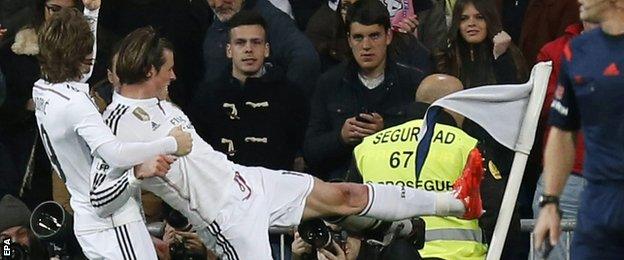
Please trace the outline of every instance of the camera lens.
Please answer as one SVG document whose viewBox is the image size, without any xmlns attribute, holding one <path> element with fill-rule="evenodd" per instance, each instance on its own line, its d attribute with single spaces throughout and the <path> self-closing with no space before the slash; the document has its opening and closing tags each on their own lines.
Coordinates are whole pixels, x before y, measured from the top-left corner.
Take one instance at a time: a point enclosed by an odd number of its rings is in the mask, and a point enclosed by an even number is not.
<svg viewBox="0 0 624 260">
<path fill-rule="evenodd" d="M 188 219 L 179 212 L 174 210 L 167 216 L 166 220 L 169 225 L 175 229 L 179 231 L 186 231 L 190 230 L 191 226 L 188 221 Z"/>
<path fill-rule="evenodd" d="M 320 219 L 312 219 L 301 223 L 298 228 L 298 232 L 303 240 L 315 248 L 323 248 L 331 244 L 332 238 L 328 228 Z"/>
</svg>

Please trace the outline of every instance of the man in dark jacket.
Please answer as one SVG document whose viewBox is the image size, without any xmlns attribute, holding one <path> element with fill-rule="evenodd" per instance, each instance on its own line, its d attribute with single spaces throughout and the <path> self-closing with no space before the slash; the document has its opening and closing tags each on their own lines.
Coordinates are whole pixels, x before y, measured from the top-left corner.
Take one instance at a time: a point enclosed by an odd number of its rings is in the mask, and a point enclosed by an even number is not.
<svg viewBox="0 0 624 260">
<path fill-rule="evenodd" d="M 406 105 L 412 102 L 416 88 L 424 76 L 422 72 L 416 69 L 402 64 L 394 63 L 388 53 L 388 46 L 392 39 L 389 16 L 384 4 L 375 0 L 361 0 L 354 4 L 347 15 L 347 24 L 349 28 L 349 42 L 353 57 L 322 75 L 318 82 L 316 91 L 312 101 L 310 120 L 304 144 L 304 156 L 313 173 L 318 177 L 326 180 L 343 177 L 348 167 L 353 149 L 363 138 L 384 128 L 406 121 Z"/>
<path fill-rule="evenodd" d="M 264 19 L 255 11 L 240 11 L 230 22 L 230 40 L 226 47 L 227 57 L 232 60 L 232 69 L 219 78 L 206 84 L 211 88 L 201 88 L 195 98 L 193 116 L 198 133 L 215 149 L 228 155 L 228 159 L 240 164 L 250 166 L 261 166 L 274 169 L 292 169 L 296 153 L 302 147 L 307 115 L 307 102 L 302 93 L 287 80 L 285 75 L 278 68 L 263 62 L 269 54 L 269 44 L 266 40 Z"/>
<path fill-rule="evenodd" d="M 213 81 L 223 74 L 229 67 L 230 62 L 225 55 L 225 46 L 228 41 L 227 28 L 227 23 L 232 16 L 242 10 L 254 10 L 260 13 L 267 23 L 268 27 L 268 38 L 273 50 L 270 61 L 281 67 L 286 68 L 286 77 L 291 81 L 307 95 L 311 94 L 320 70 L 320 61 L 311 43 L 298 29 L 290 17 L 276 8 L 267 0 L 234 0 L 230 1 L 218 0 L 207 0 L 217 18 L 208 29 L 204 39 L 203 50 L 204 63 L 205 67 L 204 82 Z M 209 88 L 212 86 L 204 86 Z"/>
</svg>

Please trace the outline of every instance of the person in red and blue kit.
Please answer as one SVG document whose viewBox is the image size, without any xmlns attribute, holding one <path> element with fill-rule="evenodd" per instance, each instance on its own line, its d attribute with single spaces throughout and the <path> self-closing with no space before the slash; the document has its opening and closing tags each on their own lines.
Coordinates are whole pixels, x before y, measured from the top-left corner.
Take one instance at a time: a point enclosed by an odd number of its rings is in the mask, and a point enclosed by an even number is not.
<svg viewBox="0 0 624 260">
<path fill-rule="evenodd" d="M 571 248 L 571 259 L 624 259 L 624 185 L 624 12 L 624 0 L 579 0 L 581 20 L 600 24 L 600 28 L 585 33 L 572 40 L 564 49 L 560 78 L 551 107 L 550 118 L 551 129 L 545 151 L 544 172 L 545 187 L 539 203 L 541 208 L 534 232 L 536 249 L 540 250 L 545 239 L 553 246 L 557 243 L 560 233 L 560 222 L 559 197 L 574 163 L 576 131 L 582 129 L 585 139 L 586 154 L 583 174 L 587 181 L 587 185 L 582 195 L 577 220 L 577 224 Z"/>
</svg>

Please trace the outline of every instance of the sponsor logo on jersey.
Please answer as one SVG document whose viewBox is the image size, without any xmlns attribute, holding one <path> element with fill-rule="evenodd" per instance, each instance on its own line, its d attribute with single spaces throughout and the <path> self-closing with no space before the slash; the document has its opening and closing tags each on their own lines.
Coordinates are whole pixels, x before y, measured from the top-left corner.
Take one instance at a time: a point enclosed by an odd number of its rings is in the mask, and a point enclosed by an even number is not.
<svg viewBox="0 0 624 260">
<path fill-rule="evenodd" d="M 159 124 L 155 122 L 151 121 L 151 126 L 153 131 L 157 130 L 159 128 L 161 124 Z"/>
</svg>

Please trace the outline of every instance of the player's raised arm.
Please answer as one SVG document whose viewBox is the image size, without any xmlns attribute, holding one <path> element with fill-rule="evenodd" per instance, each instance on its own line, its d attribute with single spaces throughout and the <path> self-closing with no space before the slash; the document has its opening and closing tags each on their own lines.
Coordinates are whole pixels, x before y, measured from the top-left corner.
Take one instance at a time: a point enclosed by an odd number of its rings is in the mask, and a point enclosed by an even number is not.
<svg viewBox="0 0 624 260">
<path fill-rule="evenodd" d="M 139 164 L 158 155 L 171 154 L 179 156 L 183 156 L 189 153 L 192 147 L 192 138 L 189 134 L 180 130 L 173 130 L 168 137 L 149 142 L 121 142 L 114 136 L 112 131 L 115 131 L 115 121 L 111 122 L 113 129 L 109 128 L 103 121 L 101 116 L 86 94 L 84 102 L 71 102 L 67 107 L 69 113 L 66 119 L 70 124 L 74 126 L 74 131 L 83 138 L 90 148 L 93 155 L 101 157 L 105 161 L 112 167 L 126 169 Z"/>
</svg>

